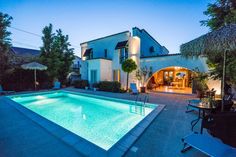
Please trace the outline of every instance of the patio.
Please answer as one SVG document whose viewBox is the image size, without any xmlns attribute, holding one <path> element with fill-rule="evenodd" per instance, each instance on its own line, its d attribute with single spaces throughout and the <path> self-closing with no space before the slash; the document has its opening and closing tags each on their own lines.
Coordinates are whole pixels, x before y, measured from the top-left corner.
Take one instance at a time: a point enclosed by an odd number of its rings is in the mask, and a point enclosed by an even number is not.
<svg viewBox="0 0 236 157">
<path fill-rule="evenodd" d="M 170 157 L 168 156 L 204 157 L 205 155 L 193 149 L 190 150 L 183 154 L 179 153 L 183 146 L 181 138 L 191 133 L 190 122 L 197 116 L 193 113 L 185 113 L 186 107 L 186 100 L 195 96 L 191 95 L 169 94 L 165 93 L 151 93 L 149 99 L 150 103 L 162 104 L 166 105 L 165 109 L 158 115 L 152 123 L 125 155 L 126 157 L 141 156 L 147 156 Z M 67 145 L 55 137 L 33 122 L 11 106 L 4 104 L 0 101 L 0 127 L 2 128 L 0 131 L 0 148 L 1 152 L 0 157 L 23 156 L 21 157 L 30 156 L 81 156 L 81 154 L 77 152 Z M 125 99 L 135 99 L 135 97 L 129 94 L 123 94 L 94 91 L 74 89 L 75 88 L 69 88 L 69 90 L 94 94 Z M 195 129 L 199 130 L 199 125 Z"/>
</svg>

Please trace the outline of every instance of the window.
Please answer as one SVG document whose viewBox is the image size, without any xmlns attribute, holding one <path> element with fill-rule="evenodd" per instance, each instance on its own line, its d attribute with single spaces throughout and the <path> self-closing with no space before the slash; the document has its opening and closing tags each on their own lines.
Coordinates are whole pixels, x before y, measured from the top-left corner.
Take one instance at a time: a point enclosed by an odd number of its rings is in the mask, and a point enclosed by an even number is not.
<svg viewBox="0 0 236 157">
<path fill-rule="evenodd" d="M 93 59 L 93 51 L 91 50 L 89 54 L 88 59 Z"/>
<path fill-rule="evenodd" d="M 107 58 L 107 54 L 108 52 L 106 48 L 104 51 L 104 57 Z"/>
<path fill-rule="evenodd" d="M 120 63 L 124 63 L 122 62 L 125 61 L 128 57 L 128 49 L 126 46 L 125 48 L 121 48 L 120 51 Z"/>
<path fill-rule="evenodd" d="M 120 82 L 120 70 L 118 69 L 114 70 L 113 71 L 113 81 L 116 81 Z"/>
<path fill-rule="evenodd" d="M 153 46 L 152 45 L 149 49 L 150 54 L 151 53 L 156 51 L 155 50 Z"/>
<path fill-rule="evenodd" d="M 91 84 L 97 83 L 97 70 L 91 70 L 90 73 L 90 78 Z"/>
</svg>

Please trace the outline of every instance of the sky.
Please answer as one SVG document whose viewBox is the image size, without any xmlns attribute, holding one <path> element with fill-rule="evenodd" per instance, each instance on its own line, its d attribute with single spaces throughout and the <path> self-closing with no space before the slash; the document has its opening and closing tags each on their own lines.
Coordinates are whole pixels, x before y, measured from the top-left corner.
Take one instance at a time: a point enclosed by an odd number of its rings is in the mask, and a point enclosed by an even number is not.
<svg viewBox="0 0 236 157">
<path fill-rule="evenodd" d="M 132 28 L 136 26 L 149 32 L 159 43 L 167 48 L 170 53 L 179 53 L 179 46 L 182 44 L 208 32 L 209 32 L 209 28 L 202 26 L 199 21 L 209 18 L 202 13 L 207 9 L 207 4 L 215 2 L 212 0 L 0 0 L 0 12 L 6 13 L 13 17 L 12 28 L 8 28 L 12 33 L 11 37 L 13 46 L 23 47 L 37 49 L 42 45 L 41 37 L 43 28 L 50 23 L 52 23 L 54 31 L 58 29 L 62 29 L 63 33 L 69 35 L 69 40 L 75 50 L 75 54 L 80 56 L 80 43 L 109 35 L 125 31 L 127 30 L 132 31 Z M 23 32 L 15 29 L 27 31 L 28 33 Z"/>
</svg>

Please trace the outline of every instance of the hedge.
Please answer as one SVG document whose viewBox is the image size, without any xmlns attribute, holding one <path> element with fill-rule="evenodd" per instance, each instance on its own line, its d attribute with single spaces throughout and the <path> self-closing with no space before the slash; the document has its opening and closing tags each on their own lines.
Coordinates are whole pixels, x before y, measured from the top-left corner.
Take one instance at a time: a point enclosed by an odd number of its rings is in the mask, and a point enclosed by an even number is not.
<svg viewBox="0 0 236 157">
<path fill-rule="evenodd" d="M 115 81 L 103 81 L 99 82 L 97 86 L 101 92 L 102 91 L 115 92 L 120 92 L 121 84 L 119 82 Z"/>
<path fill-rule="evenodd" d="M 83 88 L 84 90 L 84 88 L 89 86 L 88 80 L 76 80 L 76 82 L 75 80 L 73 84 L 75 88 Z"/>
</svg>

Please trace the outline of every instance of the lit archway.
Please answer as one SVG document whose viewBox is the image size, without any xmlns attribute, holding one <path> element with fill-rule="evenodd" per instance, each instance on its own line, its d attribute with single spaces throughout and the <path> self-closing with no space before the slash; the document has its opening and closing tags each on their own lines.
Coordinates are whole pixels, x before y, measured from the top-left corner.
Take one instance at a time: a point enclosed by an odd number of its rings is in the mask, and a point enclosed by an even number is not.
<svg viewBox="0 0 236 157">
<path fill-rule="evenodd" d="M 152 76 L 147 79 L 146 84 L 148 90 L 151 91 L 164 92 L 175 93 L 192 94 L 192 74 L 193 72 L 187 68 L 183 67 L 175 66 L 169 66 L 171 67 L 166 67 L 159 70 L 153 73 Z"/>
</svg>

